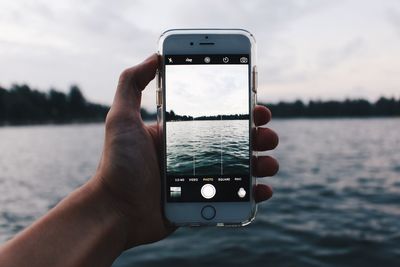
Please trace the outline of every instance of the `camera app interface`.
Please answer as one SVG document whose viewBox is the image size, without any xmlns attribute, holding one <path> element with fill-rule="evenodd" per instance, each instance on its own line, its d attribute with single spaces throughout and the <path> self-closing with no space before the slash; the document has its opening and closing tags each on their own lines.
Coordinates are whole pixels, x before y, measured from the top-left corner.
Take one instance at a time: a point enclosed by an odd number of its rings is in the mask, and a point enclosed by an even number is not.
<svg viewBox="0 0 400 267">
<path fill-rule="evenodd" d="M 166 176 L 166 197 L 168 202 L 232 202 L 249 201 L 250 179 L 249 114 L 250 110 L 249 93 L 249 55 L 165 55 L 165 106 Z"/>
</svg>

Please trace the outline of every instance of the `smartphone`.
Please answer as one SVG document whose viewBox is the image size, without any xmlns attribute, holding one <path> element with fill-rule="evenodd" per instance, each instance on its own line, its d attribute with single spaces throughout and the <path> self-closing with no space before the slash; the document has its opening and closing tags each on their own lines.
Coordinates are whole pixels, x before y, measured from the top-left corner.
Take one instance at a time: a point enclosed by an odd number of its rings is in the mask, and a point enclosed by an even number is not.
<svg viewBox="0 0 400 267">
<path fill-rule="evenodd" d="M 256 86 L 255 41 L 253 35 L 246 30 L 236 29 L 177 29 L 167 31 L 162 34 L 159 41 L 159 52 L 162 63 L 158 71 L 157 100 L 157 107 L 160 138 L 163 144 L 161 154 L 164 158 L 162 167 L 163 181 L 162 187 L 164 215 L 172 224 L 183 226 L 215 225 L 220 226 L 244 226 L 254 219 L 257 207 L 253 197 L 253 188 L 255 181 L 252 175 L 251 159 L 253 154 L 251 145 L 253 122 L 252 113 L 256 100 Z"/>
</svg>

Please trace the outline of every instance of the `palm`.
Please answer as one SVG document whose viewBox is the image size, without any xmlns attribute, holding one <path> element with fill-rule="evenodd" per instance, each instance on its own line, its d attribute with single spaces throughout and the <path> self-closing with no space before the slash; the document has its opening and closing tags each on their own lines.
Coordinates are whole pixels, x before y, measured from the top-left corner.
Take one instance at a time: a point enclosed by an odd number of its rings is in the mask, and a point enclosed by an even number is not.
<svg viewBox="0 0 400 267">
<path fill-rule="evenodd" d="M 108 118 L 104 152 L 100 167 L 100 171 L 103 179 L 108 188 L 111 190 L 124 205 L 123 212 L 129 220 L 132 226 L 139 222 L 147 227 L 143 228 L 146 233 L 136 233 L 135 229 L 131 229 L 130 233 L 136 240 L 138 235 L 144 235 L 151 242 L 161 239 L 173 231 L 162 216 L 161 203 L 160 169 L 158 160 L 156 130 L 156 126 L 145 126 L 140 118 L 125 119 L 122 121 L 120 117 L 113 116 L 111 112 L 111 119 Z"/>
</svg>

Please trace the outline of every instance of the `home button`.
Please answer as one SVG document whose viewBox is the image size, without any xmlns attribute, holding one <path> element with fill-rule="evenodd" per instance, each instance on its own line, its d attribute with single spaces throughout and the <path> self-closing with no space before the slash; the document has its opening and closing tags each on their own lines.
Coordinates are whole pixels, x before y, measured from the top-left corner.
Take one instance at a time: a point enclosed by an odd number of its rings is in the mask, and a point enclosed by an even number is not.
<svg viewBox="0 0 400 267">
<path fill-rule="evenodd" d="M 204 219 L 209 220 L 213 219 L 215 217 L 216 213 L 216 211 L 214 207 L 210 205 L 206 205 L 208 206 L 204 206 L 201 211 L 201 215 Z"/>
</svg>

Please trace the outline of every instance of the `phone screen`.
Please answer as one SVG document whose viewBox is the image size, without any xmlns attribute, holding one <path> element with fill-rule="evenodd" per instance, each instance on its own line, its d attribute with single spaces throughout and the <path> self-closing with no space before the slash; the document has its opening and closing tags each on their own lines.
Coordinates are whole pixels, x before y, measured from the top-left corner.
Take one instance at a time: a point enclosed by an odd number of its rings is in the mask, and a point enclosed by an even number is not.
<svg viewBox="0 0 400 267">
<path fill-rule="evenodd" d="M 250 179 L 250 114 L 249 55 L 243 54 L 227 55 L 165 55 L 165 123 L 164 127 L 166 174 L 166 201 L 171 202 L 238 202 L 249 201 Z"/>
</svg>

